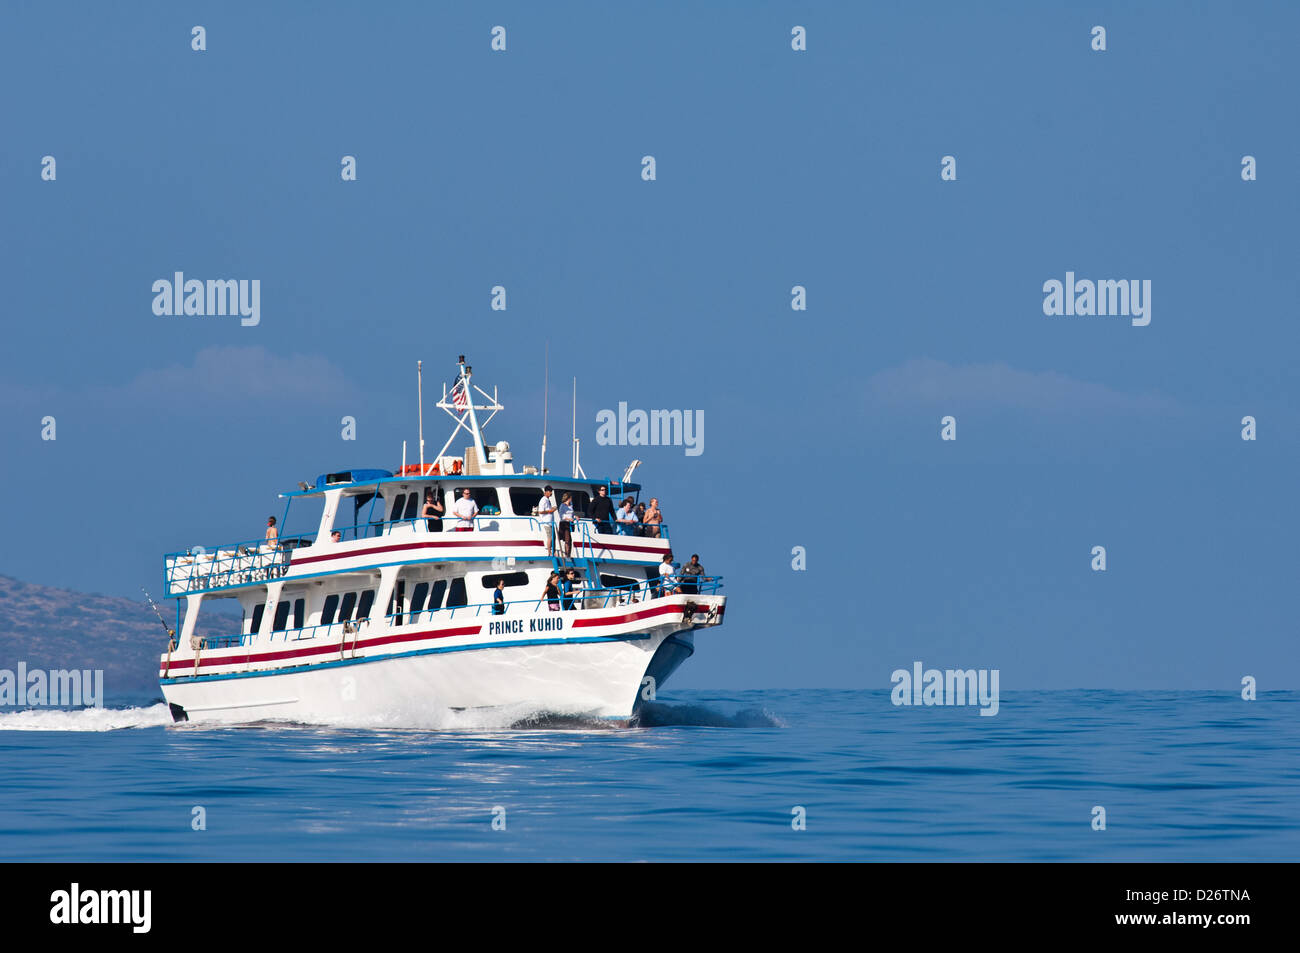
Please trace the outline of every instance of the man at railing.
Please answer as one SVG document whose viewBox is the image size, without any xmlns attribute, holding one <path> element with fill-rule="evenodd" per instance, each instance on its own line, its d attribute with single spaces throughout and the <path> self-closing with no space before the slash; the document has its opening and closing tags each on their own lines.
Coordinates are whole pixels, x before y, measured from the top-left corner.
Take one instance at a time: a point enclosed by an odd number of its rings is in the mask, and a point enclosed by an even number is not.
<svg viewBox="0 0 1300 953">
<path fill-rule="evenodd" d="M 704 567 L 699 562 L 698 554 L 693 554 L 690 561 L 681 571 L 682 582 L 679 590 L 684 594 L 699 594 L 699 579 L 705 575 Z"/>
<path fill-rule="evenodd" d="M 479 510 L 478 504 L 472 499 L 470 488 L 466 487 L 462 489 L 462 497 L 456 501 L 452 510 L 459 520 L 456 531 L 472 531 L 476 527 L 474 522 Z"/>
</svg>

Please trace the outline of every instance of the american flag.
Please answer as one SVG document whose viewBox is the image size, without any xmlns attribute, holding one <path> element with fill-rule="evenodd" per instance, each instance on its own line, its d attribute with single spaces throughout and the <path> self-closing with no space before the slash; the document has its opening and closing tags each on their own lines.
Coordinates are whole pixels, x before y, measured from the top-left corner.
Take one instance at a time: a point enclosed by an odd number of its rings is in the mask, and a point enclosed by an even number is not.
<svg viewBox="0 0 1300 953">
<path fill-rule="evenodd" d="M 452 390 L 452 397 L 454 406 L 460 411 L 465 411 L 468 407 L 468 399 L 466 393 L 465 383 L 463 379 L 458 379 Z"/>
</svg>

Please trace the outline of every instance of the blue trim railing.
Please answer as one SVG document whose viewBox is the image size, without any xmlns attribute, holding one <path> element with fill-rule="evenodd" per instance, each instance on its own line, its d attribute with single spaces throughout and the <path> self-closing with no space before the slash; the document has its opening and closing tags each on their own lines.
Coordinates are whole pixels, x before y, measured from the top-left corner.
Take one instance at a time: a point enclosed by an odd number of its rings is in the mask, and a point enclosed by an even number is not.
<svg viewBox="0 0 1300 953">
<path fill-rule="evenodd" d="M 630 605 L 667 595 L 698 594 L 716 594 L 722 587 L 722 576 L 690 577 L 699 592 L 682 591 L 682 576 L 678 575 L 620 586 L 575 589 L 571 594 L 560 593 L 561 611 L 573 611 Z M 428 624 L 445 619 L 490 617 L 498 614 L 493 611 L 494 602 L 479 603 L 391 613 L 380 617 L 390 630 L 397 627 Z M 368 618 L 342 620 L 290 629 L 278 629 L 270 632 L 269 642 L 293 642 L 337 635 L 359 635 L 372 621 Z M 228 648 L 254 644 L 259 633 L 247 633 L 204 637 L 203 649 Z M 537 614 L 551 613 L 544 595 L 538 598 L 508 600 L 504 603 L 507 613 L 511 607 L 527 607 Z"/>
<path fill-rule="evenodd" d="M 236 586 L 263 583 L 279 579 L 287 574 L 293 549 L 320 545 L 312 535 L 294 535 L 280 538 L 273 545 L 263 538 L 225 544 L 209 549 L 200 546 L 184 551 L 167 554 L 164 558 L 164 593 L 171 597 Z M 444 516 L 442 532 L 429 533 L 425 516 L 339 527 L 340 539 L 327 541 L 324 546 L 391 535 L 394 528 L 410 525 L 413 535 L 437 535 L 469 531 L 457 528 L 458 518 Z M 475 519 L 475 531 L 509 533 L 514 529 L 517 539 L 533 539 L 542 537 L 544 523 L 535 516 L 480 516 Z M 574 521 L 570 531 L 574 550 L 587 549 L 586 556 L 599 558 L 601 550 L 607 551 L 607 543 L 597 538 L 597 524 L 584 516 Z M 667 524 L 657 524 L 661 535 L 647 538 L 668 539 Z M 555 544 L 558 554 L 560 543 L 557 524 Z M 502 546 L 508 546 L 511 541 L 503 539 Z"/>
</svg>

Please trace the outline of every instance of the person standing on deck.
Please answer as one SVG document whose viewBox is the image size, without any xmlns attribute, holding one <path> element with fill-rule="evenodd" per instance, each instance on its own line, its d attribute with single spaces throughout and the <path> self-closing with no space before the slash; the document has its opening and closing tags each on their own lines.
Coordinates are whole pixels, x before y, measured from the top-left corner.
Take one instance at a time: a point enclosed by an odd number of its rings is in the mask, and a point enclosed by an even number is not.
<svg viewBox="0 0 1300 953">
<path fill-rule="evenodd" d="M 552 495 L 553 491 L 550 485 L 544 487 L 543 494 L 538 503 L 536 509 L 537 516 L 540 522 L 547 545 L 547 553 L 550 558 L 555 556 L 555 514 L 557 509 L 556 504 Z"/>
<path fill-rule="evenodd" d="M 651 537 L 656 538 L 660 538 L 660 525 L 662 522 L 662 512 L 660 511 L 657 498 L 651 498 L 649 506 L 646 510 L 644 516 L 643 521 L 645 525 L 645 535 Z"/>
<path fill-rule="evenodd" d="M 427 532 L 442 532 L 442 522 L 441 517 L 444 512 L 444 506 L 441 500 L 441 491 L 435 494 L 433 488 L 426 488 L 422 510 L 422 515 L 427 521 Z"/>
<path fill-rule="evenodd" d="M 475 526 L 474 520 L 479 511 L 478 505 L 472 498 L 470 489 L 466 486 L 462 491 L 462 497 L 456 501 L 453 507 L 453 512 L 460 519 L 455 531 L 473 531 Z"/>
<path fill-rule="evenodd" d="M 493 595 L 493 614 L 500 615 L 505 613 L 504 589 L 505 585 L 504 578 L 499 579 Z"/>
<path fill-rule="evenodd" d="M 590 516 L 596 522 L 597 532 L 604 534 L 612 533 L 611 517 L 614 511 L 613 502 L 607 497 L 607 489 L 605 485 L 600 485 L 596 487 L 597 495 L 592 502 Z"/>
<path fill-rule="evenodd" d="M 265 543 L 268 551 L 273 551 L 278 548 L 278 531 L 276 527 L 276 518 L 270 515 L 267 522 L 267 528 L 265 534 Z"/>
<path fill-rule="evenodd" d="M 571 492 L 564 492 L 558 512 L 559 524 L 559 546 L 564 559 L 571 559 L 572 553 L 572 525 L 576 514 L 572 505 L 572 496 Z"/>
</svg>

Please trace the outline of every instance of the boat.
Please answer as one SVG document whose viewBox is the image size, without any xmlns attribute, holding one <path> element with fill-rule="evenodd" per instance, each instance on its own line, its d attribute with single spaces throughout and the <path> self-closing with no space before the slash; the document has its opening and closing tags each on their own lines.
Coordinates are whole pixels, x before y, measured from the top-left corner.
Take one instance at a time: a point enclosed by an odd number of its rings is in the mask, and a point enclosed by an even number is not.
<svg viewBox="0 0 1300 953">
<path fill-rule="evenodd" d="M 451 436 L 431 463 L 424 460 L 422 362 L 416 366 L 420 389 L 419 462 L 392 469 L 359 468 L 328 471 L 284 494 L 285 514 L 265 537 L 168 553 L 164 558 L 164 593 L 177 602 L 177 628 L 158 664 L 162 692 L 176 722 L 347 724 L 437 723 L 438 714 L 572 716 L 629 723 L 695 649 L 694 632 L 722 624 L 726 604 L 721 577 L 660 571 L 671 545 L 669 527 L 599 521 L 587 514 L 600 491 L 616 502 L 641 495 L 633 461 L 620 479 L 589 480 L 581 468 L 575 420 L 571 476 L 552 475 L 545 467 L 545 438 L 540 464 L 515 470 L 509 442 L 485 443 L 483 431 L 503 406 L 472 380 L 472 369 L 461 355 L 454 381 L 437 404 L 455 423 Z M 239 630 L 216 636 L 195 634 L 199 615 L 232 599 L 243 613 Z M 539 504 L 548 485 L 556 502 L 571 493 L 575 513 L 566 542 Z M 573 570 L 569 588 L 548 599 L 549 576 Z M 296 518 L 307 508 L 309 533 L 286 533 L 291 507 Z M 423 513 L 427 490 L 444 505 L 440 520 Z M 468 520 L 454 514 L 454 500 L 472 499 Z M 463 434 L 462 453 L 448 453 Z"/>
</svg>

